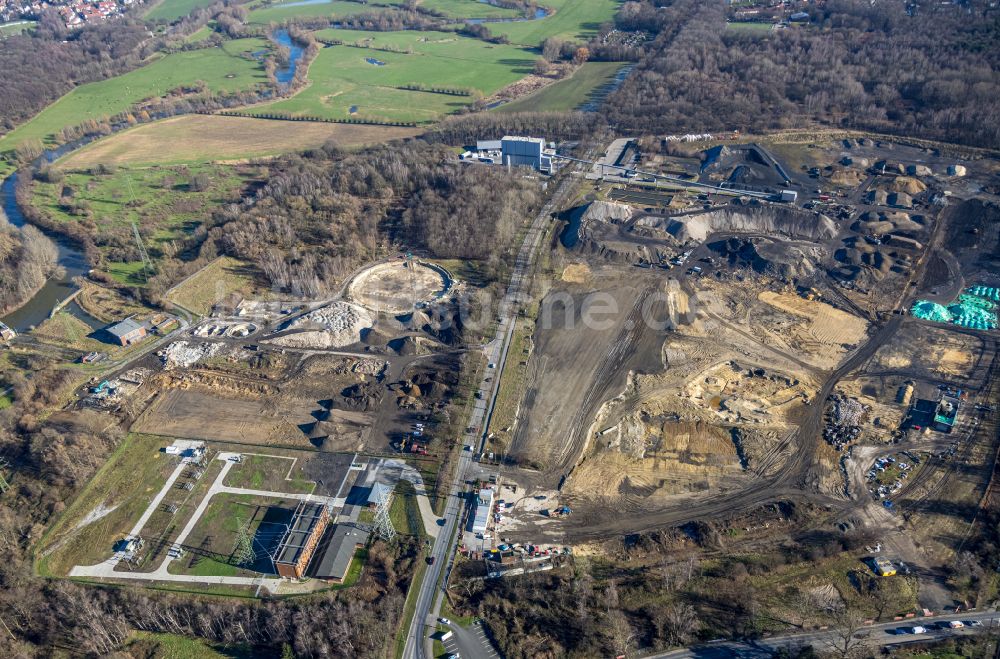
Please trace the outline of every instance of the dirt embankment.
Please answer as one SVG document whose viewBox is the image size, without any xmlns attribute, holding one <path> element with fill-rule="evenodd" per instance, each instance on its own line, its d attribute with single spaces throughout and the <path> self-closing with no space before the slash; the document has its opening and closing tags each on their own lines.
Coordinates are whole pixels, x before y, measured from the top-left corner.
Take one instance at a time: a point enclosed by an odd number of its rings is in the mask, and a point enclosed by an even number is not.
<svg viewBox="0 0 1000 659">
<path fill-rule="evenodd" d="M 623 421 L 617 429 L 601 438 L 606 442 L 602 452 L 583 461 L 574 471 L 565 488 L 566 495 L 589 499 L 618 500 L 623 498 L 630 503 L 641 505 L 653 499 L 722 487 L 726 481 L 743 474 L 736 446 L 725 429 L 700 422 L 678 423 L 666 418 L 646 417 L 635 415 Z"/>
<path fill-rule="evenodd" d="M 828 216 L 777 206 L 762 206 L 746 208 L 730 208 L 674 218 L 662 218 L 651 216 L 641 219 L 638 224 L 651 228 L 657 228 L 665 231 L 681 241 L 692 240 L 702 242 L 714 233 L 759 233 L 814 240 L 825 240 L 833 238 L 837 233 L 835 223 Z"/>
</svg>

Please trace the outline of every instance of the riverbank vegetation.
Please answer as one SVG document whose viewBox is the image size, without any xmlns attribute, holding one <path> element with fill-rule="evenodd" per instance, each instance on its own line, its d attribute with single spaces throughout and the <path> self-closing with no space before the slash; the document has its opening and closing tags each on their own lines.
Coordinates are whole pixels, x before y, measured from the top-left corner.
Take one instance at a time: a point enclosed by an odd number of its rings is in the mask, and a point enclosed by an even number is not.
<svg viewBox="0 0 1000 659">
<path fill-rule="evenodd" d="M 136 224 L 156 271 L 166 274 L 197 257 L 198 249 L 206 236 L 205 223 L 217 207 L 238 202 L 265 175 L 265 170 L 251 165 L 235 166 L 201 164 L 139 168 L 121 168 L 100 164 L 88 170 L 67 172 L 54 168 L 42 170 L 33 181 L 24 183 L 20 198 L 30 200 L 30 220 L 72 237 L 85 247 L 89 260 L 99 272 L 103 272 L 114 283 L 132 286 L 145 286 L 143 267 L 131 224 Z"/>
<path fill-rule="evenodd" d="M 27 225 L 18 229 L 8 223 L 0 209 L 0 313 L 6 313 L 24 303 L 41 287 L 56 268 L 58 252 L 54 243 L 33 226 Z"/>
<path fill-rule="evenodd" d="M 194 100 L 215 94 L 233 93 L 268 84 L 263 62 L 253 54 L 269 49 L 269 42 L 263 39 L 241 39 L 227 42 L 222 47 L 179 52 L 160 57 L 151 63 L 123 75 L 77 87 L 27 122 L 0 139 L 0 151 L 10 151 L 30 144 L 36 153 L 44 142 L 53 142 L 55 136 L 73 138 L 73 133 L 60 135 L 66 129 L 92 122 L 94 127 L 123 113 L 141 113 L 143 102 L 155 113 L 153 99 Z M 141 119 L 133 116 L 131 122 Z"/>
<path fill-rule="evenodd" d="M 339 119 L 353 118 L 378 120 L 427 122 L 436 120 L 446 114 L 466 109 L 476 96 L 487 96 L 531 73 L 537 56 L 526 50 L 515 46 L 491 44 L 453 33 L 410 31 L 379 33 L 333 29 L 317 32 L 317 39 L 333 40 L 342 43 L 321 49 L 308 71 L 309 86 L 290 98 L 252 108 L 251 113 L 266 114 L 271 112 Z M 441 88 L 469 90 L 473 97 L 444 94 L 407 88 L 418 86 L 428 89 Z"/>
</svg>

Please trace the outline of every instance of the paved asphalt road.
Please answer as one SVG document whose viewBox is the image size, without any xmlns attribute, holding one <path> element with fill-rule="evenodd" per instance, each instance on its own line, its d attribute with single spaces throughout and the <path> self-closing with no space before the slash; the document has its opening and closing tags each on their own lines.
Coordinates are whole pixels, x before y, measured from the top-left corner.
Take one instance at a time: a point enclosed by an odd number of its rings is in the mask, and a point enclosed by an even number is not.
<svg viewBox="0 0 1000 659">
<path fill-rule="evenodd" d="M 941 640 L 950 636 L 966 635 L 991 630 L 995 634 L 1000 633 L 1000 612 L 977 612 L 913 619 L 881 624 L 861 628 L 855 635 L 861 643 L 870 648 L 932 640 Z M 709 658 L 738 657 L 746 659 L 772 657 L 776 651 L 784 649 L 793 650 L 810 645 L 818 651 L 832 650 L 830 643 L 835 641 L 836 633 L 828 631 L 821 631 L 778 636 L 743 642 L 729 641 L 713 642 L 688 648 L 650 655 L 645 659 Z M 978 620 L 984 625 L 980 628 L 950 629 L 936 629 L 936 623 L 951 620 L 971 621 Z M 915 625 L 928 626 L 928 633 L 916 635 L 908 632 Z M 895 630 L 906 630 L 899 633 Z"/>
<path fill-rule="evenodd" d="M 403 659 L 430 659 L 433 655 L 430 635 L 436 627 L 435 617 L 440 608 L 442 590 L 438 583 L 445 583 L 452 568 L 457 537 L 456 530 L 462 516 L 464 501 L 463 484 L 477 468 L 472 456 L 482 450 L 486 430 L 499 388 L 499 381 L 507 356 L 516 317 L 517 303 L 547 224 L 555 207 L 576 184 L 577 180 L 572 174 L 565 178 L 548 202 L 538 213 L 526 235 L 516 258 L 506 296 L 500 305 L 499 322 L 494 340 L 489 344 L 488 360 L 495 367 L 486 369 L 479 390 L 488 404 L 475 406 L 469 424 L 470 431 L 463 439 L 464 444 L 472 446 L 474 450 L 462 451 L 443 516 L 443 527 L 432 547 L 429 557 L 433 562 L 426 571 L 418 593 L 415 613 L 408 630 L 403 655 Z M 443 569 L 445 578 L 441 580 Z"/>
</svg>

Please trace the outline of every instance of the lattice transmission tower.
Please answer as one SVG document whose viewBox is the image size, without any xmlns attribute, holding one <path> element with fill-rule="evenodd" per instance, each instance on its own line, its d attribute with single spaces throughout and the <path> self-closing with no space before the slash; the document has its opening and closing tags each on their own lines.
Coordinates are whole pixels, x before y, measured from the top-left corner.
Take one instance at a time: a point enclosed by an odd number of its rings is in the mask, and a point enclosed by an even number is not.
<svg viewBox="0 0 1000 659">
<path fill-rule="evenodd" d="M 389 513 L 393 494 L 391 489 L 386 488 L 380 488 L 377 494 L 376 509 L 374 524 L 374 529 L 376 533 L 389 542 L 394 539 L 396 535 L 396 531 L 392 523 Z"/>
</svg>

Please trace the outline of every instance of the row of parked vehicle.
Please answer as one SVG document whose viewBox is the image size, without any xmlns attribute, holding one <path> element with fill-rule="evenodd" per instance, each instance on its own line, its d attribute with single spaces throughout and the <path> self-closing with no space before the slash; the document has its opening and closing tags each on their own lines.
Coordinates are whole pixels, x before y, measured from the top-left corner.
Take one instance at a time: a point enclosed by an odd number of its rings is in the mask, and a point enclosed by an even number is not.
<svg viewBox="0 0 1000 659">
<path fill-rule="evenodd" d="M 886 629 L 887 633 L 900 635 L 901 634 L 925 634 L 935 630 L 961 629 L 967 627 L 983 627 L 982 622 L 977 620 L 964 621 L 958 620 L 952 620 L 909 627 L 902 627 L 894 629 Z"/>
</svg>

